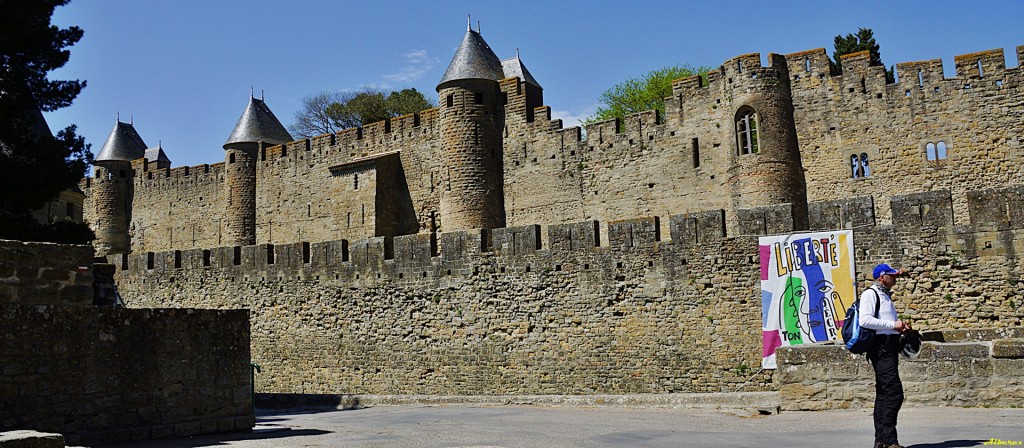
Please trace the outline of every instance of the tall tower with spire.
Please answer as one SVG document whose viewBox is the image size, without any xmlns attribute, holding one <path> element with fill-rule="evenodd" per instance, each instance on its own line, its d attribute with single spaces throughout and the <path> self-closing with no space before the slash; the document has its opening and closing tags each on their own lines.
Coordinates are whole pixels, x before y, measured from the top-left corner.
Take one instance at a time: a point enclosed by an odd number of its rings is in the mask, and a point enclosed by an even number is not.
<svg viewBox="0 0 1024 448">
<path fill-rule="evenodd" d="M 439 206 L 441 227 L 446 231 L 485 228 L 496 228 L 505 226 L 501 132 L 504 118 L 499 81 L 505 77 L 502 63 L 477 31 L 468 26 L 466 34 L 445 73 L 436 88 L 439 94 L 439 120 L 442 138 L 441 142 L 445 184 L 441 192 Z"/>
<path fill-rule="evenodd" d="M 249 102 L 223 147 L 225 151 L 225 185 L 227 202 L 224 225 L 224 243 L 231 245 L 251 245 L 256 243 L 256 170 L 257 156 L 260 146 L 264 144 L 274 145 L 287 143 L 293 140 L 291 136 L 262 99 L 255 99 L 251 94 Z"/>
<path fill-rule="evenodd" d="M 93 225 L 96 236 L 94 246 L 98 255 L 106 255 L 130 252 L 129 227 L 133 195 L 133 175 L 131 161 L 145 156 L 146 145 L 131 123 L 124 123 L 118 119 L 113 130 L 94 160 L 95 174 L 92 189 L 92 201 L 95 216 Z"/>
</svg>

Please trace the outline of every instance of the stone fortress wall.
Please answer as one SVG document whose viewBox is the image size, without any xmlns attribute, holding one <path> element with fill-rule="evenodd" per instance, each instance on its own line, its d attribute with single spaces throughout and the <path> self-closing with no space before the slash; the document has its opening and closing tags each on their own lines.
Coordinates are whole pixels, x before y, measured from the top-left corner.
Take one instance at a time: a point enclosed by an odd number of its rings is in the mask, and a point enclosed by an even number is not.
<svg viewBox="0 0 1024 448">
<path fill-rule="evenodd" d="M 103 265 L 93 263 L 93 246 L 0 240 L 0 347 L 0 431 L 23 429 L 63 433 L 70 443 L 89 445 L 249 429 L 254 425 L 250 367 L 250 323 L 248 310 L 140 309 L 94 306 L 94 280 L 103 276 Z"/>
<path fill-rule="evenodd" d="M 789 195 L 818 201 L 871 194 L 884 205 L 892 193 L 949 189 L 953 194 L 957 223 L 966 223 L 966 191 L 1019 183 L 1024 166 L 1013 162 L 1024 155 L 1021 69 L 1005 67 L 1002 49 L 956 57 L 957 78 L 943 78 L 941 60 L 896 64 L 900 82 L 886 84 L 883 67 L 868 67 L 866 52 L 845 56 L 844 74 L 836 75 L 823 48 L 784 56 L 769 55 L 770 65 L 762 68 L 757 53 L 733 58 L 711 73 L 706 87 L 693 78 L 676 81 L 664 118 L 652 111 L 629 116 L 622 122 L 600 122 L 581 128 L 563 129 L 546 105 L 528 111 L 526 104 L 537 104 L 522 79 L 509 78 L 500 83 L 504 113 L 502 154 L 506 224 L 563 223 L 592 219 L 607 220 L 723 208 L 732 219 L 735 208 L 750 204 L 732 204 L 729 191 L 738 178 L 755 175 L 751 169 L 736 170 L 745 161 L 765 166 L 766 155 L 738 156 L 734 120 L 737 110 L 777 84 L 791 97 L 792 119 L 799 142 L 798 152 L 802 173 L 761 173 L 769 185 L 755 182 L 748 190 L 777 189 L 778 184 L 807 188 Z M 437 201 L 451 181 L 443 166 L 438 108 L 285 145 L 261 148 L 257 162 L 257 242 L 273 244 L 447 231 Z M 223 214 L 227 201 L 220 164 L 154 170 L 140 160 L 133 165 L 135 190 L 131 220 L 132 250 L 144 251 L 209 247 L 225 244 Z M 853 179 L 849 156 L 867 154 L 871 175 Z M 784 115 L 773 123 L 769 111 L 759 108 L 762 134 L 789 126 Z M 926 144 L 944 142 L 948 159 L 927 161 Z M 891 222 L 891 212 L 883 206 L 878 215 L 882 222 Z M 94 221 L 99 213 L 87 204 L 86 220 Z"/>
<path fill-rule="evenodd" d="M 543 103 L 542 89 L 518 77 L 500 79 L 495 90 L 469 81 L 439 85 L 439 108 L 310 139 L 255 149 L 255 245 L 231 244 L 225 221 L 235 199 L 224 180 L 234 158 L 206 167 L 157 168 L 143 160 L 132 161 L 129 252 L 106 252 L 122 269 L 118 281 L 129 306 L 251 308 L 254 359 L 267 368 L 257 380 L 260 392 L 448 394 L 675 392 L 772 389 L 770 373 L 749 381 L 760 361 L 757 236 L 803 230 L 854 228 L 859 280 L 879 261 L 897 263 L 916 271 L 904 287 L 908 314 L 924 328 L 1019 326 L 1023 300 L 1018 263 L 1023 174 L 1018 163 L 1024 131 L 1021 68 L 1005 68 L 998 50 L 956 57 L 957 77 L 943 79 L 940 61 L 898 64 L 898 83 L 885 83 L 882 67 L 868 67 L 866 53 L 847 55 L 838 75 L 821 49 L 787 55 L 744 55 L 728 60 L 702 84 L 696 77 L 675 81 L 664 116 L 652 111 L 566 130 Z M 745 155 L 736 122 L 755 113 L 760 147 Z M 853 176 L 850 155 L 869 160 L 870 175 Z M 476 211 L 467 206 L 493 196 L 500 185 L 502 208 L 489 200 Z M 104 205 L 87 205 L 87 217 L 103 221 Z M 933 147 L 942 142 L 945 158 L 929 157 Z M 84 191 L 110 180 L 99 176 Z"/>
<path fill-rule="evenodd" d="M 448 394 L 474 395 L 704 392 L 774 390 L 771 371 L 756 376 L 761 356 L 761 313 L 756 236 L 727 237 L 723 210 L 668 216 L 670 235 L 659 234 L 661 218 L 650 217 L 605 223 L 594 221 L 548 226 L 544 241 L 537 225 L 441 234 L 440 245 L 457 249 L 434 254 L 427 234 L 361 240 L 184 250 L 110 257 L 124 266 L 119 285 L 131 307 L 170 306 L 209 308 L 246 308 L 251 309 L 253 360 L 265 368 L 257 378 L 257 391 L 275 393 Z M 893 262 L 915 273 L 899 286 L 903 312 L 921 329 L 1009 327 L 1023 325 L 1024 281 L 1017 254 L 1024 249 L 1024 219 L 1009 220 L 992 209 L 1024 210 L 1024 187 L 970 193 L 972 226 L 953 225 L 953 202 L 948 190 L 892 197 L 893 224 L 877 225 L 872 197 L 810 203 L 810 230 L 823 230 L 855 226 L 858 281 L 862 288 L 869 283 L 863 274 L 880 261 Z M 739 210 L 741 232 L 767 227 L 774 233 L 793 230 L 790 205 Z"/>
</svg>

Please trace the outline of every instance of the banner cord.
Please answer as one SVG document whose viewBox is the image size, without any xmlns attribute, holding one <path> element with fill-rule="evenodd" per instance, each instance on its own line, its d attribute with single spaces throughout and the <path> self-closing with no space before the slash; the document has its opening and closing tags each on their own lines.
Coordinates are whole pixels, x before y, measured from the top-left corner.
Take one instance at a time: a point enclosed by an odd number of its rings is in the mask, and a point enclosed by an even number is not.
<svg viewBox="0 0 1024 448">
<path fill-rule="evenodd" d="M 735 389 L 733 393 L 736 393 L 746 385 L 755 377 L 761 373 L 766 369 L 762 368 L 756 372 L 752 375 L 738 387 Z"/>
</svg>

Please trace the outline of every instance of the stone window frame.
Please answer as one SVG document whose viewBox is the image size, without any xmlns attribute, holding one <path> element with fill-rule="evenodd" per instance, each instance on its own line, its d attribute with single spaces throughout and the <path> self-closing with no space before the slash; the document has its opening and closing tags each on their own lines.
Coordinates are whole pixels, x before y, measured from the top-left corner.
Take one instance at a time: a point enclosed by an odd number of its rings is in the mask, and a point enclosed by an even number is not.
<svg viewBox="0 0 1024 448">
<path fill-rule="evenodd" d="M 877 162 L 879 153 L 876 147 L 869 146 L 865 147 L 863 146 L 856 149 L 844 151 L 842 159 L 842 162 L 847 178 L 856 181 L 873 178 L 875 176 L 874 165 Z M 857 173 L 854 171 L 853 160 L 855 156 L 859 164 Z"/>
<path fill-rule="evenodd" d="M 735 115 L 735 124 L 736 136 L 737 154 L 741 156 L 743 155 L 756 154 L 760 152 L 759 135 L 759 116 L 755 109 L 747 105 L 739 107 Z"/>
<path fill-rule="evenodd" d="M 921 141 L 920 147 L 923 161 L 929 168 L 938 169 L 942 169 L 946 167 L 950 161 L 951 157 L 951 151 L 953 147 L 951 143 L 952 139 L 947 136 L 940 136 Z"/>
</svg>

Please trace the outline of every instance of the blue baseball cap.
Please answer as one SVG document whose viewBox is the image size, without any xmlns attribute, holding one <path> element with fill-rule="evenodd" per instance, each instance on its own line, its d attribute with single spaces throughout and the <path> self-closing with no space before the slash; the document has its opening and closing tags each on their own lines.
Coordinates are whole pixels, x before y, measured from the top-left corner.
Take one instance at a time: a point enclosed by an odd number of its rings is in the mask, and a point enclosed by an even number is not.
<svg viewBox="0 0 1024 448">
<path fill-rule="evenodd" d="M 873 271 L 873 276 L 875 280 L 886 274 L 897 275 L 904 273 L 901 270 L 892 268 L 890 265 L 884 263 L 876 266 Z"/>
</svg>

